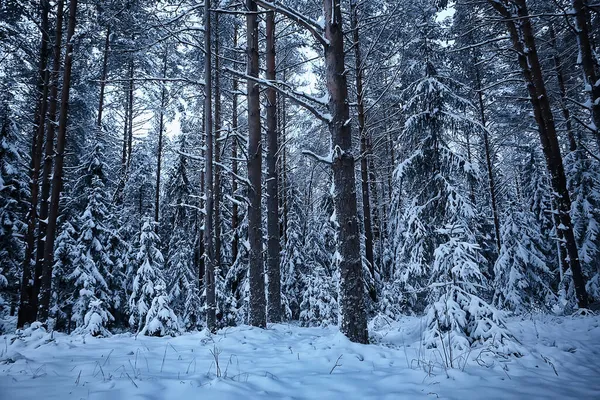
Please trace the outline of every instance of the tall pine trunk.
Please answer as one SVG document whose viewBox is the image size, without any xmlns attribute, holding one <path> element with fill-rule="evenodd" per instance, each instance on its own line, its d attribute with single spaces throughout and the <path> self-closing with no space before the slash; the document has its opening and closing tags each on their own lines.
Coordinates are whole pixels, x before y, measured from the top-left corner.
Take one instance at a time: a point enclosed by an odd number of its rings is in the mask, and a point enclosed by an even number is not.
<svg viewBox="0 0 600 400">
<path fill-rule="evenodd" d="M 262 221 L 261 198 L 262 191 L 261 186 L 262 160 L 261 131 L 259 85 L 247 79 L 248 137 L 247 165 L 248 177 L 250 184 L 248 191 L 249 204 L 248 209 L 248 238 L 250 247 L 249 264 L 249 282 L 250 290 L 249 313 L 249 325 L 266 328 L 266 320 L 265 277 L 263 262 L 262 245 Z M 255 0 L 246 0 L 247 12 L 246 16 L 247 54 L 247 75 L 258 79 L 259 73 L 259 58 L 257 6 Z"/>
<path fill-rule="evenodd" d="M 221 150 L 220 139 L 222 127 L 221 104 L 220 60 L 219 13 L 215 13 L 215 20 L 213 25 L 215 49 L 215 57 L 214 68 L 215 72 L 214 83 L 215 92 L 214 103 L 214 124 L 215 128 L 214 139 L 214 187 L 213 191 L 214 209 L 214 266 L 220 271 L 222 259 L 221 258 L 222 245 L 221 238 Z"/>
<path fill-rule="evenodd" d="M 102 122 L 104 107 L 104 102 L 106 82 L 108 73 L 108 60 L 110 45 L 111 26 L 108 24 L 106 33 L 105 40 L 103 55 L 103 64 L 102 68 L 100 86 L 99 101 L 97 121 L 98 130 L 102 130 Z"/>
<path fill-rule="evenodd" d="M 164 119 L 164 114 L 166 106 L 167 94 L 165 86 L 166 82 L 162 81 L 159 117 L 158 145 L 157 154 L 157 162 L 155 196 L 155 213 L 154 217 L 155 225 L 155 232 L 158 233 L 160 213 L 160 196 L 161 174 L 162 163 L 163 143 Z M 163 60 L 162 79 L 166 78 L 168 54 L 168 48 L 166 45 Z"/>
<path fill-rule="evenodd" d="M 66 129 L 67 123 L 73 52 L 73 39 L 76 23 L 77 0 L 71 0 L 69 8 L 69 21 L 67 31 L 67 37 L 63 75 L 63 84 L 61 98 L 61 104 L 56 146 L 56 151 L 54 168 L 52 178 L 52 187 L 51 198 L 46 235 L 42 280 L 40 298 L 40 306 L 38 316 L 39 321 L 46 321 L 48 317 L 51 294 L 51 288 L 52 270 L 54 262 L 54 246 L 56 237 L 57 223 L 59 208 L 60 196 L 62 188 L 62 183 L 65 147 L 66 143 Z"/>
<path fill-rule="evenodd" d="M 34 116 L 34 128 L 32 136 L 30 175 L 30 206 L 27 218 L 27 233 L 21 285 L 21 294 L 17 326 L 22 327 L 27 323 L 35 321 L 37 310 L 37 296 L 34 292 L 33 279 L 39 275 L 32 272 L 31 262 L 34 256 L 35 236 L 35 230 L 37 222 L 37 212 L 39 188 L 38 181 L 41 162 L 41 154 L 43 138 L 43 131 L 45 116 L 46 101 L 48 90 L 49 71 L 47 71 L 49 38 L 49 14 L 50 4 L 48 0 L 40 0 L 40 23 L 41 41 L 39 55 L 36 89 L 36 102 Z"/>
<path fill-rule="evenodd" d="M 375 278 L 374 259 L 373 232 L 371 214 L 371 204 L 369 178 L 368 163 L 369 154 L 368 153 L 368 133 L 365 126 L 365 119 L 363 77 L 363 69 L 360 48 L 358 20 L 358 0 L 351 0 L 350 5 L 351 26 L 355 59 L 355 73 L 357 97 L 358 126 L 360 145 L 360 162 L 363 216 L 363 223 L 365 239 L 365 254 L 371 276 Z M 370 293 L 374 296 L 374 288 L 369 288 Z"/>
<path fill-rule="evenodd" d="M 332 167 L 334 179 L 334 200 L 338 229 L 338 251 L 340 255 L 339 269 L 340 275 L 339 297 L 340 313 L 340 330 L 353 342 L 368 343 L 367 319 L 363 296 L 362 258 L 360 252 L 359 227 L 354 169 L 355 161 L 352 151 L 352 136 L 350 127 L 347 85 L 344 62 L 343 26 L 340 0 L 323 0 L 324 15 L 326 23 L 325 36 L 329 43 L 325 48 L 326 83 L 329 94 L 329 109 L 332 119 L 329 125 L 332 147 Z"/>
<path fill-rule="evenodd" d="M 231 155 L 232 181 L 232 197 L 235 198 L 238 190 L 238 184 L 237 180 L 238 172 L 238 96 L 239 85 L 236 77 L 232 77 L 232 130 L 234 137 L 232 141 Z M 238 230 L 239 224 L 239 209 L 237 201 L 233 201 L 232 205 L 231 228 L 233 232 L 232 251 L 232 265 L 237 260 L 239 245 L 239 234 Z M 238 39 L 238 26 L 235 24 L 233 38 L 233 47 L 237 55 Z"/>
<path fill-rule="evenodd" d="M 280 248 L 278 183 L 277 159 L 278 145 L 277 118 L 277 98 L 275 89 L 267 88 L 267 108 L 266 113 L 267 135 L 267 154 L 266 158 L 267 168 L 267 180 L 266 184 L 267 196 L 267 270 L 268 284 L 267 301 L 269 322 L 281 322 L 282 316 L 280 273 Z M 266 78 L 270 80 L 276 80 L 275 20 L 274 12 L 270 11 L 266 15 Z"/>
<path fill-rule="evenodd" d="M 204 248 L 205 279 L 204 280 L 206 295 L 206 309 L 207 327 L 212 332 L 216 331 L 216 313 L 215 282 L 213 248 L 213 147 L 212 92 L 211 19 L 210 0 L 205 0 L 204 13 L 204 25 L 205 73 L 205 88 L 204 119 L 206 138 L 204 199 L 205 198 Z"/>
<path fill-rule="evenodd" d="M 61 61 L 62 29 L 64 5 L 64 0 L 57 2 L 57 11 L 55 41 L 53 48 L 53 65 L 50 80 L 51 87 L 50 92 L 48 112 L 48 122 L 46 130 L 45 144 L 42 173 L 41 178 L 41 189 L 39 219 L 39 232 L 37 246 L 36 271 L 43 271 L 45 239 L 45 235 L 47 228 L 47 221 L 49 209 L 49 201 L 51 182 L 50 182 L 54 156 L 54 146 L 55 132 L 58 122 L 56 119 L 58 100 L 58 90 Z M 41 285 L 41 273 L 39 279 Z"/>
</svg>

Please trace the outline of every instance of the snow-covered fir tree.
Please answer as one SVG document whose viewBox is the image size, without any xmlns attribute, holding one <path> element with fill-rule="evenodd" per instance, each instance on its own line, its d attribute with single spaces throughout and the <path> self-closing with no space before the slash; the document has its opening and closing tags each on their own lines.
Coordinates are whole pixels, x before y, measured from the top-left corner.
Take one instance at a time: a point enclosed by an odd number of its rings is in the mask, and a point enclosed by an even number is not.
<svg viewBox="0 0 600 400">
<path fill-rule="evenodd" d="M 574 230 L 578 244 L 580 260 L 585 273 L 589 280 L 586 288 L 589 295 L 596 301 L 600 300 L 600 167 L 598 161 L 589 156 L 586 151 L 581 148 L 570 153 L 565 159 L 566 169 L 569 179 L 569 186 L 572 203 L 572 215 Z"/>
<path fill-rule="evenodd" d="M 335 248 L 335 230 L 327 214 L 332 211 L 326 198 L 322 207 L 311 218 L 304 245 L 304 250 L 306 266 L 306 274 L 302 277 L 306 288 L 303 292 L 300 305 L 300 322 L 306 326 L 313 326 L 338 325 L 337 282 L 336 275 L 337 271 L 334 258 Z"/>
<path fill-rule="evenodd" d="M 108 248 L 112 233 L 111 227 L 106 225 L 110 220 L 109 202 L 105 186 L 107 165 L 104 160 L 102 144 L 98 141 L 92 147 L 83 160 L 82 171 L 82 176 L 75 186 L 76 193 L 81 193 L 79 200 L 86 206 L 76 222 L 77 236 L 77 258 L 73 261 L 74 269 L 70 276 L 76 288 L 74 294 L 72 319 L 76 322 L 77 329 L 94 335 L 104 335 L 108 333 L 105 325 L 114 319 L 108 310 L 112 302 L 112 289 L 108 284 L 107 279 L 110 275 L 113 264 Z"/>
<path fill-rule="evenodd" d="M 0 105 L 0 320 L 17 300 L 16 293 L 19 283 L 19 271 L 24 255 L 22 238 L 26 229 L 24 220 L 28 194 L 28 178 L 25 173 L 25 160 L 19 148 L 20 143 L 17 132 L 17 127 L 11 119 L 8 101 L 3 101 Z"/>
<path fill-rule="evenodd" d="M 129 322 L 130 326 L 139 333 L 151 335 L 169 335 L 178 330 L 177 318 L 169 306 L 170 299 L 166 291 L 166 287 L 163 276 L 164 259 L 159 248 L 159 237 L 154 231 L 154 224 L 149 218 L 145 218 L 142 224 L 140 233 L 137 241 L 135 262 L 137 268 L 133 279 L 132 292 L 128 302 L 130 315 Z"/>
<path fill-rule="evenodd" d="M 502 309 L 506 309 L 521 313 L 537 308 L 547 308 L 553 303 L 555 296 L 550 286 L 552 282 L 552 272 L 548 266 L 541 242 L 539 225 L 532 211 L 518 209 L 516 204 L 511 204 L 503 218 L 501 233 L 502 245 L 499 256 L 494 266 L 495 277 L 494 286 L 494 305 Z"/>
</svg>

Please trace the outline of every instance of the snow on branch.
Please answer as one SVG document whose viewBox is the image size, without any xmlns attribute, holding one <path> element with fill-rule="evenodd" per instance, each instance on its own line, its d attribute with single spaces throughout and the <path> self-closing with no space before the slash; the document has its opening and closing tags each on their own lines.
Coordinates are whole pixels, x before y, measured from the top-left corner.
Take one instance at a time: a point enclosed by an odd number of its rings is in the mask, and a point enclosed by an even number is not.
<svg viewBox="0 0 600 400">
<path fill-rule="evenodd" d="M 330 114 L 321 112 L 313 105 L 310 102 L 318 103 L 316 104 L 323 106 L 327 104 L 324 99 L 318 99 L 304 93 L 291 89 L 288 85 L 283 83 L 280 81 L 273 81 L 251 76 L 227 67 L 224 67 L 223 71 L 237 76 L 258 84 L 275 90 L 306 109 L 311 112 L 320 120 L 327 123 L 331 123 L 332 119 Z M 284 84 L 286 88 L 279 87 Z"/>
<path fill-rule="evenodd" d="M 321 33 L 324 29 L 324 25 L 314 20 L 283 4 L 278 1 L 271 2 L 262 0 L 256 0 L 257 4 L 266 9 L 274 11 L 281 14 L 297 23 L 308 30 L 315 38 L 320 43 L 324 46 L 329 46 L 329 41 Z"/>
<path fill-rule="evenodd" d="M 302 154 L 306 156 L 308 156 L 316 160 L 316 161 L 330 165 L 332 164 L 332 153 L 324 157 L 317 154 L 309 150 L 302 150 Z"/>
</svg>

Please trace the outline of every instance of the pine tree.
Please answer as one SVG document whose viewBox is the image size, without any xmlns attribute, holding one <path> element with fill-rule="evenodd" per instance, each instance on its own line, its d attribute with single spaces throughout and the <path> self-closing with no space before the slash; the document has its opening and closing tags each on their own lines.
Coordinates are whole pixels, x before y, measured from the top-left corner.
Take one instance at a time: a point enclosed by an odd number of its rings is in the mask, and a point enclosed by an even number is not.
<svg viewBox="0 0 600 400">
<path fill-rule="evenodd" d="M 299 320 L 300 316 L 300 305 L 302 301 L 302 294 L 306 288 L 306 283 L 303 278 L 307 273 L 307 267 L 303 244 L 304 239 L 302 235 L 301 223 L 302 217 L 298 199 L 298 192 L 296 188 L 290 186 L 288 197 L 289 210 L 286 231 L 287 240 L 284 247 L 281 260 L 282 292 L 282 302 L 285 312 L 284 314 L 287 319 Z"/>
<path fill-rule="evenodd" d="M 507 309 L 520 313 L 540 307 L 548 309 L 555 296 L 550 286 L 552 274 L 547 265 L 546 257 L 543 251 L 539 227 L 533 213 L 527 210 L 520 210 L 513 204 L 504 216 L 501 231 L 502 244 L 499 256 L 494 266 L 495 274 L 494 289 L 495 287 L 494 305 L 502 309 Z"/>
<path fill-rule="evenodd" d="M 504 313 L 494 308 L 477 294 L 485 283 L 485 279 L 480 269 L 481 256 L 472 236 L 463 227 L 450 225 L 438 231 L 449 239 L 435 249 L 430 288 L 430 305 L 427 310 L 426 327 L 423 333 L 423 341 L 426 347 L 435 347 L 443 350 L 446 365 L 454 368 L 456 351 L 461 352 L 467 351 L 474 343 L 487 344 L 502 349 L 506 352 L 513 353 L 518 351 L 513 345 L 512 336 L 505 326 Z"/>
<path fill-rule="evenodd" d="M 162 271 L 164 259 L 159 249 L 159 237 L 154 231 L 154 224 L 148 216 L 142 223 L 141 231 L 137 243 L 136 265 L 137 269 L 133 282 L 132 293 L 129 300 L 130 319 L 129 324 L 139 333 L 154 335 L 170 335 L 178 331 L 177 320 L 169 305 L 170 298 L 167 294 Z"/>
<path fill-rule="evenodd" d="M 24 256 L 22 236 L 26 229 L 25 217 L 26 199 L 28 195 L 28 179 L 24 171 L 24 161 L 18 146 L 19 142 L 16 127 L 12 121 L 9 113 L 8 100 L 0 104 L 0 251 L 0 320 L 11 309 L 11 303 L 17 304 L 15 295 L 19 286 L 19 270 Z"/>
<path fill-rule="evenodd" d="M 166 191 L 164 213 L 165 226 L 169 226 L 167 234 L 169 238 L 166 267 L 168 271 L 167 275 L 170 279 L 167 286 L 168 291 L 175 313 L 181 317 L 182 328 L 190 329 L 196 329 L 202 324 L 203 318 L 201 314 L 201 296 L 199 284 L 199 275 L 194 261 L 194 225 L 193 214 L 189 207 L 196 205 L 192 195 L 192 186 L 189 179 L 188 161 L 185 155 L 188 151 L 186 134 L 182 134 L 179 139 L 179 156 L 166 184 Z"/>
<path fill-rule="evenodd" d="M 302 277 L 304 289 L 301 293 L 300 313 L 299 318 L 303 326 L 318 326 L 337 325 L 338 321 L 339 311 L 337 300 L 338 280 L 334 271 L 337 271 L 334 258 L 335 250 L 335 230 L 327 215 L 327 207 L 322 207 L 311 219 L 306 235 L 303 252 L 306 264 L 305 273 Z"/>
<path fill-rule="evenodd" d="M 73 311 L 73 302 L 78 293 L 72 291 L 72 282 L 71 275 L 74 270 L 76 262 L 80 253 L 78 247 L 76 230 L 69 221 L 65 221 L 60 228 L 56 241 L 54 272 L 54 280 L 53 284 L 55 296 L 53 310 L 52 314 L 55 320 L 55 330 L 71 332 L 71 319 Z"/>
<path fill-rule="evenodd" d="M 76 186 L 76 191 L 81 190 L 83 200 L 86 205 L 82 214 L 77 220 L 77 257 L 74 263 L 75 268 L 70 275 L 78 291 L 74 295 L 73 315 L 77 328 L 93 335 L 107 335 L 106 323 L 113 320 L 113 316 L 108 312 L 112 299 L 112 291 L 107 282 L 113 262 L 108 251 L 111 229 L 104 224 L 110 221 L 109 202 L 106 196 L 105 183 L 107 166 L 103 159 L 103 145 L 98 141 L 86 156 L 81 169 L 83 174 Z"/>
<path fill-rule="evenodd" d="M 145 317 L 145 323 L 140 332 L 141 334 L 153 336 L 167 336 L 165 335 L 175 336 L 179 331 L 178 321 L 177 317 L 169 305 L 170 299 L 166 292 L 166 288 L 161 280 L 154 286 L 154 296 L 152 300 L 152 303 Z"/>
<path fill-rule="evenodd" d="M 566 171 L 569 181 L 569 187 L 572 197 L 572 210 L 573 228 L 577 241 L 582 268 L 588 279 L 586 289 L 589 295 L 596 301 L 600 300 L 600 179 L 600 167 L 597 161 L 588 156 L 582 148 L 572 152 L 565 157 Z"/>
</svg>

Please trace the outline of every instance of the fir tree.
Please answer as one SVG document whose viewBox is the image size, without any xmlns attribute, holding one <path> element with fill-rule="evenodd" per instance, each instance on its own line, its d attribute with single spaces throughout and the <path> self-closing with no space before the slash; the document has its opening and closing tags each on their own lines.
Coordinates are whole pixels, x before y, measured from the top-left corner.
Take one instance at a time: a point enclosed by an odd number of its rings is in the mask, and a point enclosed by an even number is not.
<svg viewBox="0 0 600 400">
<path fill-rule="evenodd" d="M 516 209 L 516 205 L 512 205 L 503 219 L 501 231 L 502 245 L 500 253 L 494 267 L 495 275 L 494 289 L 495 287 L 494 303 L 497 307 L 514 311 L 520 313 L 539 307 L 549 308 L 549 301 L 554 300 L 554 295 L 550 286 L 552 273 L 548 267 L 541 243 L 540 232 L 534 214 L 527 210 L 523 211 Z"/>
<path fill-rule="evenodd" d="M 105 324 L 113 320 L 112 315 L 107 311 L 112 301 L 112 291 L 107 282 L 113 262 L 108 251 L 111 229 L 104 224 L 110 221 L 109 202 L 106 196 L 105 183 L 107 166 L 103 159 L 103 146 L 98 141 L 85 157 L 81 169 L 83 174 L 76 186 L 76 190 L 82 190 L 82 200 L 86 205 L 83 213 L 77 220 L 77 257 L 74 262 L 75 268 L 70 276 L 78 290 L 74 296 L 73 315 L 77 328 L 94 335 L 104 335 L 108 332 L 105 328 Z"/>
<path fill-rule="evenodd" d="M 172 334 L 178 330 L 177 320 L 173 318 L 174 314 L 168 305 L 170 300 L 167 294 L 162 271 L 164 259 L 159 249 L 159 239 L 154 230 L 154 223 L 148 218 L 144 219 L 137 243 L 136 265 L 137 269 L 133 280 L 132 293 L 129 300 L 130 319 L 129 324 L 139 333 L 154 335 Z"/>
<path fill-rule="evenodd" d="M 16 291 L 19 286 L 19 269 L 24 257 L 22 236 L 25 230 L 25 224 L 24 220 L 28 193 L 28 179 L 24 172 L 24 161 L 18 147 L 18 138 L 15 125 L 11 120 L 7 101 L 0 105 L 0 319 L 11 308 L 10 303 L 16 303 Z"/>
</svg>

